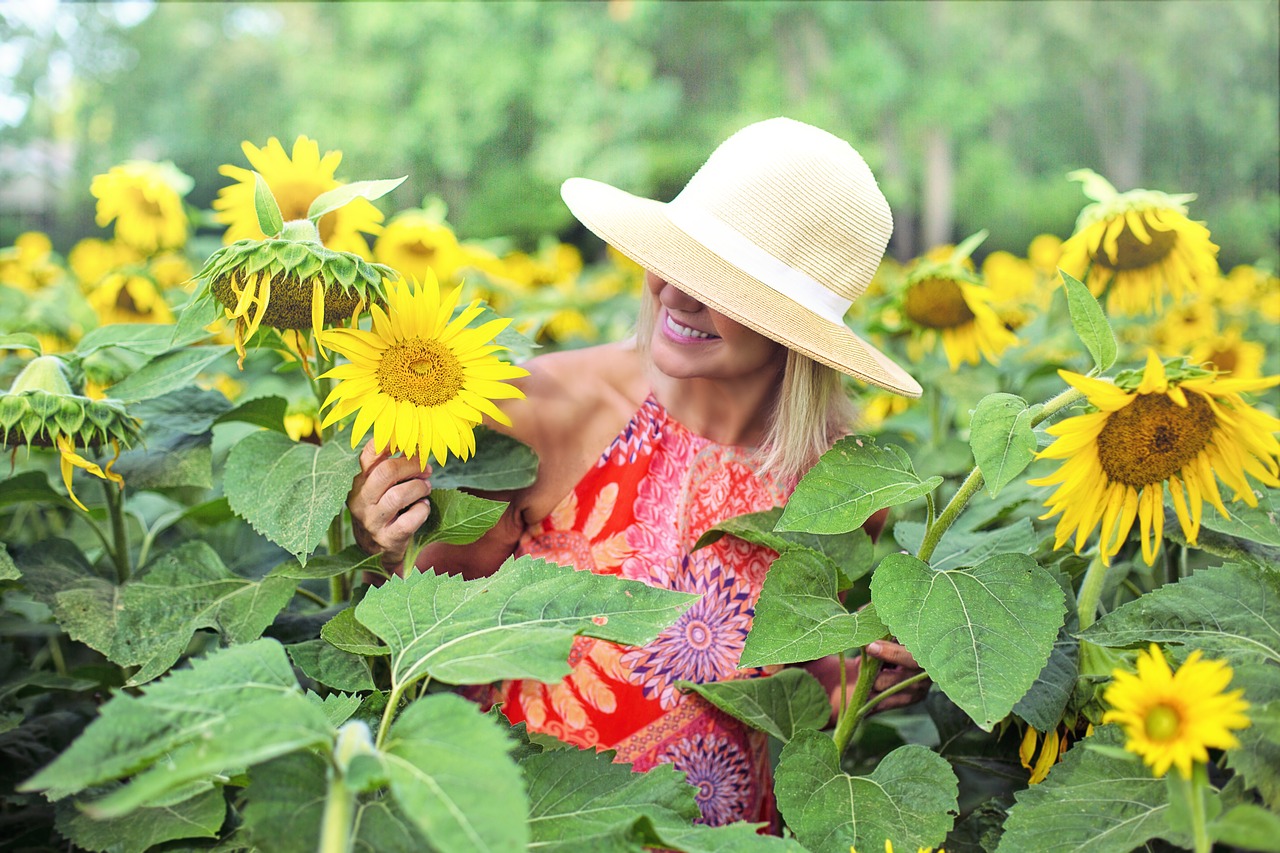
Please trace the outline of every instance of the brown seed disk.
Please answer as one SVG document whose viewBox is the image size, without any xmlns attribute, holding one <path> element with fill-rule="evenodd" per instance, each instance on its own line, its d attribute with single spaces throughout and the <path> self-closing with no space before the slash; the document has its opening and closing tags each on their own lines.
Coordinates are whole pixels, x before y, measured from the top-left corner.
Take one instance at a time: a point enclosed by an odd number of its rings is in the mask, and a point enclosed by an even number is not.
<svg viewBox="0 0 1280 853">
<path fill-rule="evenodd" d="M 1209 444 L 1217 422 L 1208 403 L 1200 394 L 1186 393 L 1188 405 L 1182 408 L 1165 394 L 1140 394 L 1127 406 L 1109 416 L 1097 439 L 1100 466 L 1112 481 L 1139 487 L 1163 481 L 1178 473 Z"/>
<path fill-rule="evenodd" d="M 1147 218 L 1143 217 L 1143 221 L 1150 239 L 1149 243 L 1141 242 L 1126 223 L 1117 238 L 1116 257 L 1114 261 L 1100 248 L 1094 259 L 1098 264 L 1109 269 L 1120 271 L 1145 268 L 1161 261 L 1168 255 L 1175 245 L 1177 238 L 1176 232 L 1172 230 L 1157 230 Z"/>
<path fill-rule="evenodd" d="M 306 330 L 312 328 L 311 309 L 313 278 L 301 279 L 282 271 L 272 276 L 268 304 L 262 320 L 264 325 L 279 329 Z M 324 318 L 327 325 L 348 319 L 360 301 L 360 295 L 355 290 L 347 291 L 336 281 L 331 281 L 325 292 Z M 238 270 L 229 275 L 218 277 L 211 282 L 210 291 L 225 306 L 234 309 L 238 300 L 237 291 L 246 277 Z M 251 282 L 257 276 L 248 276 Z"/>
<path fill-rule="evenodd" d="M 434 406 L 446 403 L 454 398 L 463 386 L 464 374 L 459 360 L 446 344 L 436 340 L 424 340 L 413 338 L 393 344 L 382 355 L 376 373 L 377 380 L 382 391 L 398 401 L 409 401 L 420 406 Z"/>
<path fill-rule="evenodd" d="M 965 300 L 959 283 L 949 278 L 930 277 L 922 279 L 909 287 L 905 296 L 904 311 L 909 318 L 920 326 L 938 329 L 956 328 L 972 321 L 975 316 Z"/>
</svg>

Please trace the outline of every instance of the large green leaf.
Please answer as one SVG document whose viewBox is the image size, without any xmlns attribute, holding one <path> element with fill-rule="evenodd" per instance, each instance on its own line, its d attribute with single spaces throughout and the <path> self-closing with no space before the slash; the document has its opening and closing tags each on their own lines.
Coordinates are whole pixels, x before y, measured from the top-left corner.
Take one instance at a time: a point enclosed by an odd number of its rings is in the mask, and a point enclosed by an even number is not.
<svg viewBox="0 0 1280 853">
<path fill-rule="evenodd" d="M 872 576 L 871 593 L 879 617 L 929 674 L 932 680 L 984 730 L 990 731 L 1028 691 L 1047 662 L 1065 615 L 1064 595 L 1055 578 L 1026 555 L 1008 554 L 992 557 L 972 567 L 938 571 L 912 556 L 890 553 Z"/>
<path fill-rule="evenodd" d="M 283 396 L 269 395 L 245 400 L 223 414 L 217 419 L 216 423 L 241 422 L 273 430 L 282 434 L 287 434 L 284 424 L 284 417 L 287 411 L 288 402 Z"/>
<path fill-rule="evenodd" d="M 506 502 L 494 501 L 451 489 L 437 489 L 433 488 L 430 498 L 431 513 L 418 532 L 419 541 L 423 544 L 438 542 L 454 544 L 471 544 L 490 529 L 501 517 L 507 506 Z"/>
<path fill-rule="evenodd" d="M 651 587 L 639 582 L 585 572 L 528 557 L 509 560 L 490 577 L 465 582 L 457 576 L 415 572 L 405 577 L 394 577 L 368 593 L 355 609 L 355 618 L 390 646 L 393 684 L 401 687 L 425 674 L 452 684 L 471 684 L 511 678 L 530 678 L 547 682 L 557 681 L 570 671 L 566 660 L 576 633 L 636 646 L 650 642 L 694 602 L 698 596 Z"/>
<path fill-rule="evenodd" d="M 353 654 L 365 656 L 381 656 L 389 653 L 389 647 L 381 642 L 378 637 L 356 619 L 354 608 L 348 606 L 333 616 L 321 629 L 321 638 L 342 650 Z"/>
<path fill-rule="evenodd" d="M 156 845 L 179 839 L 214 838 L 225 821 L 227 805 L 222 788 L 214 787 L 176 804 L 144 808 L 129 816 L 106 820 L 96 820 L 78 809 L 69 800 L 58 803 L 56 826 L 59 833 L 81 849 L 106 853 L 143 853 Z"/>
<path fill-rule="evenodd" d="M 435 849 L 447 853 L 473 853 L 524 849 L 528 842 L 527 805 L 519 769 L 508 753 L 517 745 L 496 722 L 484 715 L 475 704 L 453 694 L 439 693 L 415 701 L 396 718 L 379 755 L 395 798 Z"/>
<path fill-rule="evenodd" d="M 288 646 L 287 650 L 294 664 L 309 678 L 335 690 L 350 693 L 373 690 L 375 686 L 367 663 L 363 657 L 340 649 L 323 639 L 316 639 Z"/>
<path fill-rule="evenodd" d="M 786 743 L 801 729 L 823 729 L 831 718 L 831 705 L 827 692 L 815 677 L 801 668 L 787 668 L 771 676 L 701 684 L 680 681 L 679 688 L 692 690 L 728 714 Z"/>
<path fill-rule="evenodd" d="M 225 466 L 224 487 L 231 508 L 256 530 L 303 562 L 325 536 L 330 523 L 342 509 L 353 478 L 359 471 L 359 460 L 335 441 L 319 446 L 305 442 L 295 443 L 286 436 L 272 431 L 262 431 L 247 436 L 232 447 Z"/>
<path fill-rule="evenodd" d="M 264 177 L 255 170 L 254 175 L 255 182 L 254 197 L 255 212 L 259 228 L 267 238 L 274 237 L 280 233 L 283 227 L 282 212 Z"/>
<path fill-rule="evenodd" d="M 286 578 L 267 578 L 257 583 L 231 573 L 207 544 L 199 540 L 185 543 L 154 561 L 146 572 L 119 588 L 103 583 L 63 591 L 56 595 L 55 617 L 71 637 L 92 646 L 118 665 L 140 667 L 129 684 L 142 684 L 165 673 L 181 656 L 197 629 L 216 629 L 229 643 L 244 643 L 258 638 L 293 596 L 294 582 Z"/>
<path fill-rule="evenodd" d="M 1252 507 L 1242 501 L 1237 501 L 1227 505 L 1231 518 L 1225 518 L 1215 511 L 1206 512 L 1202 519 L 1202 526 L 1219 532 L 1271 546 L 1280 546 L 1280 491 L 1273 489 L 1263 489 L 1256 492 L 1257 506 Z"/>
<path fill-rule="evenodd" d="M 200 373 L 208 369 L 218 360 L 232 350 L 229 345 L 188 347 L 163 354 L 150 361 L 141 368 L 110 388 L 110 396 L 130 402 L 151 399 L 191 384 Z"/>
<path fill-rule="evenodd" d="M 975 565 L 992 556 L 1009 553 L 1032 554 L 1037 550 L 1040 538 L 1029 519 L 1023 518 L 1006 526 L 995 529 L 972 532 L 949 528 L 943 535 L 929 561 L 930 566 L 939 571 Z M 903 520 L 894 523 L 893 536 L 897 543 L 914 555 L 919 552 L 926 527 L 922 522 Z"/>
<path fill-rule="evenodd" d="M 777 524 L 778 531 L 800 531 L 829 534 L 846 532 L 861 526 L 876 510 L 905 503 L 927 494 L 941 484 L 943 478 L 935 476 L 922 481 L 916 474 L 905 450 L 895 445 L 877 445 L 872 438 L 850 436 L 838 441 L 800 481 Z"/>
<path fill-rule="evenodd" d="M 117 347 L 144 355 L 154 356 L 191 344 L 210 335 L 201 329 L 181 330 L 171 324 L 127 323 L 116 323 L 97 327 L 87 332 L 75 346 L 75 353 L 85 358 L 104 348 Z"/>
<path fill-rule="evenodd" d="M 869 776 L 859 777 L 842 773 L 835 745 L 830 736 L 810 730 L 801 731 L 783 748 L 776 772 L 776 793 L 780 812 L 799 841 L 814 853 L 847 853 L 852 847 L 872 851 L 884 849 L 886 839 L 902 850 L 939 846 L 952 826 L 957 809 L 958 783 L 948 762 L 928 748 L 916 745 L 901 746 L 884 757 Z"/>
<path fill-rule="evenodd" d="M 91 815 L 105 819 L 125 815 L 191 783 L 207 780 L 230 769 L 246 767 L 293 751 L 331 742 L 334 732 L 321 711 L 303 697 L 283 648 L 273 640 L 266 639 L 216 652 L 147 686 L 140 696 L 120 692 L 101 708 L 100 714 L 76 741 L 21 788 L 42 791 L 55 800 L 107 782 L 132 777 L 130 783 L 88 807 Z"/>
<path fill-rule="evenodd" d="M 829 557 L 840 568 L 842 589 L 858 578 L 870 571 L 874 563 L 874 547 L 867 532 L 861 527 L 848 532 L 828 535 L 774 530 L 784 507 L 775 507 L 768 510 L 731 517 L 705 531 L 694 545 L 694 550 L 713 544 L 725 535 L 733 535 L 750 543 L 760 545 L 781 553 L 795 547 L 809 548 Z"/>
<path fill-rule="evenodd" d="M 843 651 L 885 636 L 886 630 L 871 608 L 855 613 L 849 613 L 838 598 L 839 574 L 835 564 L 821 554 L 805 549 L 788 550 L 775 560 L 768 573 L 757 603 L 752 625 L 741 655 L 740 666 L 747 667 L 815 660 L 826 655 Z"/>
<path fill-rule="evenodd" d="M 1105 371 L 1116 362 L 1118 351 L 1116 338 L 1103 310 L 1086 285 L 1060 269 L 1073 328 L 1090 353 L 1098 370 Z"/>
<path fill-rule="evenodd" d="M 1203 650 L 1208 657 L 1224 657 L 1235 663 L 1258 661 L 1280 663 L 1280 573 L 1245 564 L 1229 563 L 1222 566 L 1198 571 L 1176 583 L 1163 586 L 1107 614 L 1083 633 L 1082 638 L 1099 645 L 1113 647 L 1130 647 L 1145 643 L 1180 644 Z"/>
<path fill-rule="evenodd" d="M 47 475 L 40 471 L 28 471 L 0 481 L 0 506 L 32 502 L 51 503 L 69 509 L 76 509 L 75 505 L 64 495 L 56 490 L 50 485 Z"/>
<path fill-rule="evenodd" d="M 336 554 L 325 554 L 309 559 L 305 565 L 296 560 L 289 560 L 278 565 L 269 572 L 268 577 L 284 577 L 297 580 L 326 579 L 362 570 L 376 568 L 380 562 L 378 556 L 368 554 L 357 546 L 353 545 Z"/>
<path fill-rule="evenodd" d="M 970 445 L 976 462 L 982 473 L 986 490 L 991 497 L 996 497 L 1002 488 L 1018 476 L 1033 459 L 1037 450 L 1037 438 L 1031 426 L 1031 419 L 1036 409 L 1030 408 L 1022 398 L 1009 393 L 992 393 L 983 398 L 973 412 L 970 428 Z"/>
<path fill-rule="evenodd" d="M 1057 726 L 1076 686 L 1079 675 L 1080 642 L 1074 636 L 1078 629 L 1078 615 L 1068 607 L 1066 620 L 1055 639 L 1053 649 L 1046 664 L 1027 693 L 1015 703 L 1012 711 L 1039 731 L 1046 732 Z"/>
<path fill-rule="evenodd" d="M 1010 809 L 998 851 L 1017 853 L 1030 850 L 1047 853 L 1129 853 L 1155 837 L 1180 842 L 1169 827 L 1168 788 L 1164 779 L 1154 778 L 1136 756 L 1122 758 L 1113 751 L 1124 743 L 1124 735 L 1115 725 L 1098 728 L 1091 736 L 1075 744 L 1042 782 L 1015 793 L 1016 804 Z M 1090 748 L 1094 743 L 1110 748 L 1105 751 Z"/>
<path fill-rule="evenodd" d="M 9 554 L 4 542 L 0 542 L 0 581 L 11 580 L 16 580 L 21 577 L 21 573 L 13 559 Z"/>
<path fill-rule="evenodd" d="M 1280 812 L 1280 669 L 1271 664 L 1259 663 L 1245 663 L 1234 667 L 1231 689 L 1242 688 L 1251 707 L 1246 711 L 1251 723 L 1248 727 L 1235 733 L 1240 745 L 1226 752 L 1223 763 L 1250 787 L 1256 789 L 1268 807 Z"/>
<path fill-rule="evenodd" d="M 476 452 L 465 462 L 451 456 L 445 465 L 436 467 L 431 479 L 433 489 L 473 489 L 485 491 L 499 491 L 523 488 L 533 483 L 538 469 L 538 456 L 526 445 L 511 437 L 484 427 L 476 427 Z"/>
</svg>

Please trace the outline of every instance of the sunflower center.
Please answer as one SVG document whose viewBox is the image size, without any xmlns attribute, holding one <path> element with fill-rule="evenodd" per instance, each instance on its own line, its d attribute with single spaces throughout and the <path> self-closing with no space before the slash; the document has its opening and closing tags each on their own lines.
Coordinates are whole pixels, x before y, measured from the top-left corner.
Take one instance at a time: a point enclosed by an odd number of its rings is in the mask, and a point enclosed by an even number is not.
<svg viewBox="0 0 1280 853">
<path fill-rule="evenodd" d="M 1127 406 L 1109 416 L 1097 439 L 1100 465 L 1111 480 L 1136 488 L 1163 481 L 1177 473 L 1203 450 L 1212 437 L 1216 422 L 1212 409 L 1200 394 L 1187 393 L 1187 407 L 1180 407 L 1165 394 L 1140 394 Z"/>
<path fill-rule="evenodd" d="M 156 202 L 147 197 L 141 190 L 134 191 L 134 202 L 137 210 L 146 216 L 152 219 L 158 219 L 163 218 L 163 208 Z"/>
<path fill-rule="evenodd" d="M 1169 741 L 1177 736 L 1181 727 L 1181 717 L 1176 709 L 1166 704 L 1158 704 L 1147 713 L 1144 722 L 1144 730 L 1147 737 L 1154 741 Z"/>
<path fill-rule="evenodd" d="M 1231 373 L 1235 371 L 1238 361 L 1238 353 L 1236 348 L 1229 348 L 1222 350 L 1216 350 L 1208 357 L 1207 361 L 1213 365 L 1216 369 L 1224 373 Z"/>
<path fill-rule="evenodd" d="M 1141 216 L 1151 242 L 1143 242 L 1132 231 L 1127 222 L 1117 238 L 1116 251 L 1114 260 L 1103 251 L 1099 251 L 1094 260 L 1103 266 L 1115 270 L 1129 270 L 1145 268 L 1161 261 L 1169 254 L 1178 238 L 1174 230 L 1157 230 L 1146 217 Z"/>
<path fill-rule="evenodd" d="M 457 357 L 445 342 L 412 338 L 394 344 L 384 352 L 376 372 L 377 381 L 382 391 L 398 401 L 408 401 L 420 406 L 439 406 L 455 398 L 463 386 L 464 375 L 462 366 Z"/>
<path fill-rule="evenodd" d="M 429 261 L 433 260 L 436 254 L 436 247 L 428 245 L 423 241 L 419 240 L 407 244 L 406 249 L 408 253 L 416 258 L 423 259 Z"/>
<path fill-rule="evenodd" d="M 975 316 L 965 300 L 959 283 L 951 278 L 929 277 L 916 282 L 907 291 L 904 303 L 904 311 L 911 320 L 921 326 L 938 329 L 956 328 L 974 320 Z"/>
</svg>

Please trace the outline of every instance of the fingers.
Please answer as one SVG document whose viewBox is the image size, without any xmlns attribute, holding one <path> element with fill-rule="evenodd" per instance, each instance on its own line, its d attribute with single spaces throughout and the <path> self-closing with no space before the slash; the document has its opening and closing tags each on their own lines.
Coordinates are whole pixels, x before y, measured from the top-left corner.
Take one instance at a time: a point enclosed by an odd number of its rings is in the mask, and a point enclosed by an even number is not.
<svg viewBox="0 0 1280 853">
<path fill-rule="evenodd" d="M 885 664 L 891 666 L 898 666 L 919 671 L 920 668 L 911 654 L 905 647 L 895 642 L 886 640 L 871 642 L 866 648 L 869 655 L 880 660 Z"/>
</svg>

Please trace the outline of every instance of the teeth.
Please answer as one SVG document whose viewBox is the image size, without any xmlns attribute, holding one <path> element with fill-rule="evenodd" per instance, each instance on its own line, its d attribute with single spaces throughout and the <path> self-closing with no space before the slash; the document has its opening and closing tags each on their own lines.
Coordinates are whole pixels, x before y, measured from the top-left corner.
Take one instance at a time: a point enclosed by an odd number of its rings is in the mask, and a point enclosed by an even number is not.
<svg viewBox="0 0 1280 853">
<path fill-rule="evenodd" d="M 694 339 L 710 339 L 713 335 L 681 325 L 668 315 L 666 321 L 667 328 L 673 332 L 683 337 Z"/>
</svg>

